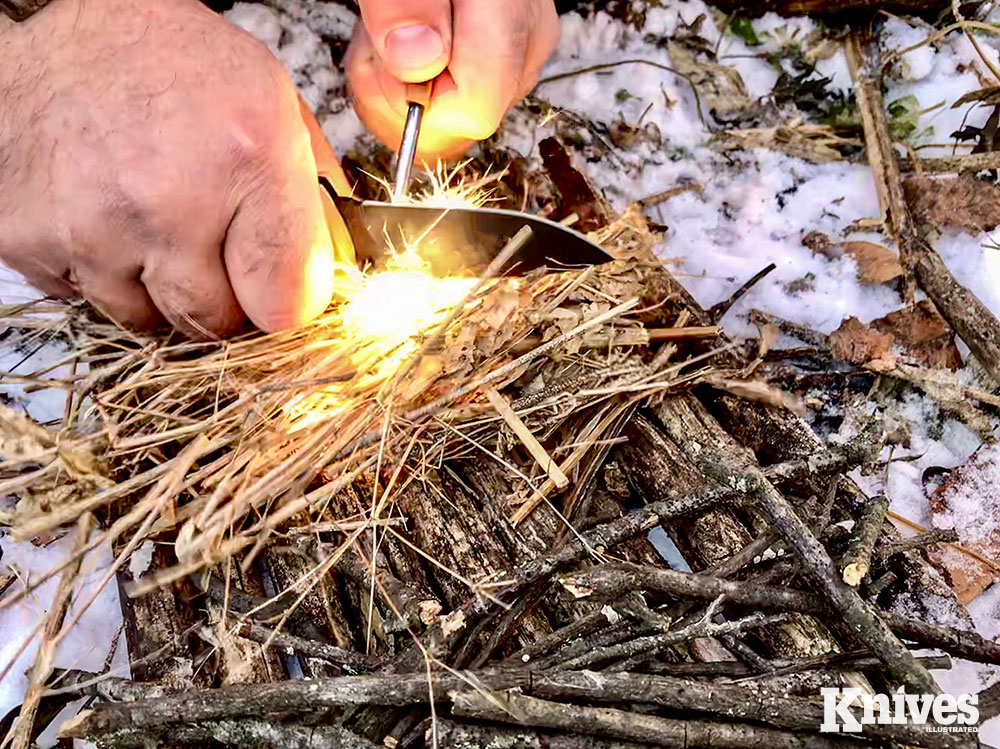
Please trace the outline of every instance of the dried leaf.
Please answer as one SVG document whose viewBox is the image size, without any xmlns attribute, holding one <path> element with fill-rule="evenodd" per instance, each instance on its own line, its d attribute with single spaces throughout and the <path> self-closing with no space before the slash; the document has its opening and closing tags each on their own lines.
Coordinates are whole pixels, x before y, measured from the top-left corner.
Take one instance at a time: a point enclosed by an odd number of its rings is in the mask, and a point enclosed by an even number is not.
<svg viewBox="0 0 1000 749">
<path fill-rule="evenodd" d="M 981 102 L 989 104 L 996 104 L 1000 103 L 1000 86 L 990 86 L 974 90 L 960 97 L 953 103 L 952 108 L 957 108 L 967 103 L 976 102 Z"/>
<path fill-rule="evenodd" d="M 907 355 L 913 358 L 923 366 L 956 370 L 962 366 L 961 355 L 955 343 L 953 331 L 928 299 L 918 303 L 890 313 L 882 318 L 872 321 L 871 326 L 880 332 L 892 334 L 896 343 L 902 347 Z"/>
<path fill-rule="evenodd" d="M 991 230 L 1000 225 L 1000 189 L 969 175 L 936 178 L 927 176 L 913 175 L 904 180 L 905 197 L 915 217 L 938 228 L 957 227 L 973 234 Z"/>
<path fill-rule="evenodd" d="M 886 283 L 903 275 L 903 269 L 894 253 L 889 249 L 881 245 L 864 241 L 843 242 L 842 248 L 844 252 L 855 260 L 858 280 L 867 284 L 879 284 Z"/>
<path fill-rule="evenodd" d="M 738 71 L 734 68 L 699 57 L 684 44 L 671 40 L 667 44 L 667 49 L 674 67 L 683 75 L 687 77 L 698 90 L 712 115 L 719 121 L 730 121 L 745 113 L 752 105 L 743 80 Z"/>
<path fill-rule="evenodd" d="M 756 380 L 738 380 L 717 376 L 710 376 L 705 380 L 715 388 L 749 400 L 787 409 L 799 415 L 803 415 L 806 411 L 804 401 L 796 396 L 785 392 L 762 381 Z"/>
<path fill-rule="evenodd" d="M 895 365 L 895 357 L 891 351 L 894 340 L 892 334 L 877 332 L 854 317 L 849 317 L 843 321 L 840 327 L 829 336 L 828 341 L 831 352 L 835 358 L 853 364 L 870 366 L 877 371 L 884 371 L 883 368 L 890 368 Z"/>
<path fill-rule="evenodd" d="M 958 530 L 961 545 L 989 560 L 1000 560 L 1000 493 L 997 488 L 1000 477 L 1000 448 L 994 446 L 977 451 L 965 464 L 954 470 L 929 499 L 935 527 Z M 966 605 L 988 588 L 998 577 L 998 570 L 953 547 L 942 547 L 928 552 L 931 558 L 943 568 L 960 601 Z"/>
<path fill-rule="evenodd" d="M 717 143 L 718 147 L 724 150 L 755 148 L 769 148 L 799 158 L 816 163 L 824 163 L 841 160 L 845 157 L 837 148 L 857 145 L 857 141 L 839 137 L 829 126 L 805 123 L 798 119 L 792 119 L 776 127 L 766 128 L 731 129 L 722 133 Z"/>
</svg>

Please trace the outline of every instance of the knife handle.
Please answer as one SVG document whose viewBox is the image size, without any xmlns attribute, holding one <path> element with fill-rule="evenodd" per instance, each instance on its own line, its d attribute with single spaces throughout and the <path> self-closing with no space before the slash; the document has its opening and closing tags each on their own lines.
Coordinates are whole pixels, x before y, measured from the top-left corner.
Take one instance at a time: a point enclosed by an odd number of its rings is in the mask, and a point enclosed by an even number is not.
<svg viewBox="0 0 1000 749">
<path fill-rule="evenodd" d="M 425 108 L 428 104 L 432 96 L 434 81 L 433 80 L 421 83 L 406 83 L 406 95 L 407 103 L 412 104 L 417 104 Z"/>
</svg>

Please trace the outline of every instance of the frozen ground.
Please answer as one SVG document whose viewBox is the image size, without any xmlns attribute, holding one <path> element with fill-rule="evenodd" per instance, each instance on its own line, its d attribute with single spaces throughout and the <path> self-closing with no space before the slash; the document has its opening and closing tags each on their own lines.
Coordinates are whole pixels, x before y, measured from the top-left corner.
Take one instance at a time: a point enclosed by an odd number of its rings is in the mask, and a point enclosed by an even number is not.
<svg viewBox="0 0 1000 749">
<path fill-rule="evenodd" d="M 839 161 L 820 165 L 764 148 L 723 154 L 712 146 L 720 128 L 696 102 L 685 79 L 647 63 L 675 65 L 662 40 L 703 18 L 698 34 L 719 49 L 720 62 L 738 70 L 749 100 L 768 100 L 782 65 L 766 61 L 767 52 L 780 57 L 792 48 L 815 60 L 818 74 L 830 78 L 829 91 L 850 89 L 850 76 L 840 47 L 826 43 L 814 21 L 767 16 L 752 23 L 760 44 L 752 47 L 734 33 L 719 34 L 720 19 L 698 0 L 649 9 L 641 30 L 601 13 L 586 19 L 574 14 L 563 18 L 563 42 L 542 75 L 546 77 L 624 60 L 647 60 L 541 84 L 535 95 L 559 110 L 567 110 L 608 128 L 617 120 L 648 135 L 626 149 L 607 141 L 592 144 L 578 160 L 593 182 L 617 208 L 685 182 L 696 182 L 702 190 L 683 193 L 652 209 L 651 218 L 666 226 L 661 255 L 680 259 L 684 284 L 705 307 L 725 298 L 734 288 L 772 261 L 778 269 L 752 290 L 722 321 L 732 335 L 755 334 L 745 315 L 754 307 L 827 333 L 852 314 L 867 322 L 902 306 L 893 288 L 859 284 L 851 258 L 830 259 L 813 253 L 800 240 L 810 231 L 820 231 L 837 240 L 862 239 L 888 244 L 882 236 L 853 229 L 857 221 L 879 217 L 873 181 L 867 166 Z M 228 17 L 261 38 L 287 66 L 307 101 L 317 109 L 326 134 L 340 153 L 370 147 L 370 141 L 344 97 L 343 77 L 330 63 L 329 47 L 349 38 L 351 15 L 335 4 L 279 0 L 280 13 L 259 5 L 239 4 Z M 965 125 L 982 126 L 989 111 L 970 104 L 953 110 L 950 104 L 965 92 L 984 86 L 985 67 L 964 35 L 953 33 L 936 45 L 909 52 L 894 66 L 886 101 L 913 99 L 914 143 L 923 155 L 952 153 L 951 133 Z M 946 415 L 930 400 L 914 394 L 898 405 L 896 417 L 907 422 L 911 439 L 894 457 L 884 482 L 896 512 L 925 525 L 930 515 L 920 477 L 926 468 L 960 466 L 980 444 L 982 438 Z M 990 238 L 950 230 L 934 244 L 958 279 L 1000 315 L 1000 251 L 989 249 Z M 94 638 L 63 650 L 58 666 L 97 666 L 102 662 L 119 624 L 116 593 L 108 593 L 94 612 Z M 542 124 L 522 110 L 511 113 L 498 142 L 526 157 L 537 157 L 537 142 L 558 130 L 558 118 Z M 986 637 L 1000 637 L 1000 586 L 995 585 L 969 606 L 978 630 Z M 965 665 L 937 675 L 948 692 L 978 691 L 998 676 L 986 670 Z M 58 545 L 37 553 L 2 539 L 5 566 L 15 561 L 25 569 L 36 569 L 61 551 Z M 885 47 L 903 48 L 924 38 L 929 29 L 892 18 L 886 28 Z M 41 421 L 61 418 L 62 402 L 35 400 L 7 387 L 6 391 Z M 43 593 L 9 616 L 29 631 L 52 595 Z M 16 704 L 21 674 L 19 665 L 0 684 L 1 705 Z M 978 39 L 989 59 L 1000 58 L 995 41 L 985 35 Z M 995 720 L 982 734 L 987 743 L 1000 744 L 1000 728 Z M 882 476 L 864 479 L 873 491 L 882 488 Z M 977 520 L 972 512 L 955 523 L 972 527 Z M 89 561 L 95 568 L 107 563 L 106 553 Z M 9 368 L 14 353 L 6 352 L 0 368 Z M 10 288 L 2 286 L 3 301 L 9 301 Z"/>
</svg>

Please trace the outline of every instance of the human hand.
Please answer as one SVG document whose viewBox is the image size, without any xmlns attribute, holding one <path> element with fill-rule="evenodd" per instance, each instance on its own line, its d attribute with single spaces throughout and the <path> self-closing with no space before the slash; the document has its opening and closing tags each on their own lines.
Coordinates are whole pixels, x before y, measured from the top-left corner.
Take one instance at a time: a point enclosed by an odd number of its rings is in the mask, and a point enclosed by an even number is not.
<svg viewBox="0 0 1000 749">
<path fill-rule="evenodd" d="M 194 0 L 58 0 L 23 24 L 0 27 L 0 212 L 0 258 L 44 292 L 59 296 L 83 295 L 114 320 L 128 327 L 151 328 L 166 319 L 180 330 L 199 338 L 233 333 L 247 318 L 267 331 L 298 325 L 323 311 L 331 298 L 335 257 L 354 258 L 341 223 L 328 232 L 317 180 L 317 166 L 331 175 L 339 189 L 350 192 L 338 164 L 308 112 L 302 112 L 292 81 L 265 47 Z"/>
<path fill-rule="evenodd" d="M 436 79 L 433 97 L 424 115 L 419 154 L 425 158 L 454 155 L 474 141 L 488 137 L 497 129 L 506 110 L 535 86 L 541 68 L 559 40 L 559 26 L 553 0 L 360 0 L 362 22 L 356 25 L 346 64 L 349 84 L 359 116 L 376 136 L 395 149 L 399 143 L 406 113 L 405 84 Z"/>
</svg>

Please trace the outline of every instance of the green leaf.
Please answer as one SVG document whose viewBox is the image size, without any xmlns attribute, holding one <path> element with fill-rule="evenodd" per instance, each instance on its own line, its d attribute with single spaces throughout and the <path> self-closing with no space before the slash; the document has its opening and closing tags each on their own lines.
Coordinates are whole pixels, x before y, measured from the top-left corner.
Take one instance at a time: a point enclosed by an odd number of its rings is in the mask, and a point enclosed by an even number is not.
<svg viewBox="0 0 1000 749">
<path fill-rule="evenodd" d="M 888 104 L 889 122 L 890 131 L 894 138 L 905 140 L 916 131 L 919 123 L 920 107 L 919 100 L 912 94 L 893 101 Z"/>
<path fill-rule="evenodd" d="M 749 47 L 760 46 L 761 42 L 755 31 L 751 19 L 744 17 L 736 16 L 730 22 L 730 31 L 735 35 L 741 38 Z"/>
</svg>

